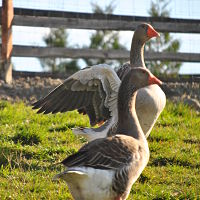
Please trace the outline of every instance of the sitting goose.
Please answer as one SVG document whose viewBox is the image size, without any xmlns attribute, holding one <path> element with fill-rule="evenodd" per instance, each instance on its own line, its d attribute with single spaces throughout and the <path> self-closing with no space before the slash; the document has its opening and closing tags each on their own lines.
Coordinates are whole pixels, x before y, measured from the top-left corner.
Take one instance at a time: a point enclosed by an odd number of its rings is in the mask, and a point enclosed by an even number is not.
<svg viewBox="0 0 200 200">
<path fill-rule="evenodd" d="M 109 66 L 102 64 L 81 70 L 70 77 L 48 95 L 35 103 L 33 109 L 39 109 L 38 113 L 44 112 L 44 114 L 51 113 L 64 112 L 76 109 L 84 113 L 88 114 L 92 126 L 106 120 L 105 124 L 98 128 L 77 128 L 72 131 L 76 134 L 84 135 L 90 141 L 99 138 L 105 137 L 109 134 L 113 134 L 115 131 L 116 124 L 118 120 L 117 113 L 117 93 L 121 82 L 117 76 L 112 73 L 108 73 Z M 136 109 L 141 126 L 146 136 L 147 137 L 160 113 L 164 107 L 165 101 L 162 101 L 161 108 L 158 110 L 160 98 L 165 100 L 165 96 L 161 89 L 156 85 L 152 87 L 150 86 L 145 89 L 142 89 L 143 92 L 139 92 L 139 99 L 137 96 L 136 105 Z M 149 40 L 151 37 L 158 36 L 158 33 L 148 24 L 140 24 L 134 33 L 130 56 L 132 65 L 135 67 L 141 66 L 145 68 L 143 54 L 145 42 Z M 130 69 L 130 64 L 126 64 L 117 72 L 120 78 Z M 151 90 L 159 94 L 157 99 L 153 98 L 151 94 Z M 147 112 L 145 111 L 151 108 L 151 112 Z"/>
<path fill-rule="evenodd" d="M 149 159 L 149 150 L 147 141 L 141 128 L 139 123 L 135 109 L 135 105 L 137 90 L 150 84 L 161 84 L 161 81 L 156 78 L 149 70 L 137 67 L 132 69 L 128 72 L 123 80 L 119 89 L 118 100 L 118 118 L 119 120 L 116 135 L 105 138 L 97 139 L 88 143 L 84 146 L 76 153 L 63 160 L 62 163 L 67 167 L 65 171 L 54 176 L 54 180 L 60 178 L 66 181 L 70 191 L 75 200 L 125 200 L 129 195 L 132 185 L 138 178 L 147 164 Z"/>
</svg>

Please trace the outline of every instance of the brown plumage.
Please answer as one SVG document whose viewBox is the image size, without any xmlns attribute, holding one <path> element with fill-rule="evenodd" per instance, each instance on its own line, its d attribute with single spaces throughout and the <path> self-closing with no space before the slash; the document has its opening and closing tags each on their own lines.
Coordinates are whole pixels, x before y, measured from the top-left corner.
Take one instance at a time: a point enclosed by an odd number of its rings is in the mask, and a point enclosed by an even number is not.
<svg viewBox="0 0 200 200">
<path fill-rule="evenodd" d="M 134 69 L 131 69 L 122 82 L 119 90 L 118 99 L 118 116 L 119 120 L 117 130 L 117 135 L 110 137 L 98 139 L 88 143 L 84 146 L 76 153 L 63 160 L 62 163 L 67 167 L 65 171 L 55 176 L 54 178 L 61 178 L 65 180 L 75 200 L 114 200 L 116 199 L 125 200 L 130 192 L 132 185 L 137 179 L 147 164 L 149 157 L 148 143 L 140 126 L 135 110 L 136 90 L 147 85 L 156 83 L 158 84 L 162 83 L 152 75 L 148 70 L 141 68 Z"/>
</svg>

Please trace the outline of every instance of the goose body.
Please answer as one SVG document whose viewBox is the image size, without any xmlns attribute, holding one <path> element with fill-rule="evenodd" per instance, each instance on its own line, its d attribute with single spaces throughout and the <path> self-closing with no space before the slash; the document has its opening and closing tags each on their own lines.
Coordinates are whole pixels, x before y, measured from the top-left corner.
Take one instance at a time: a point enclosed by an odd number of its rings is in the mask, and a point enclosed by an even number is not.
<svg viewBox="0 0 200 200">
<path fill-rule="evenodd" d="M 136 103 L 136 112 L 141 126 L 146 138 L 148 137 L 151 131 L 159 116 L 163 110 L 166 104 L 166 98 L 165 94 L 162 90 L 157 84 L 153 84 L 139 89 L 137 92 Z M 130 55 L 130 62 L 125 63 L 117 72 L 118 77 L 122 80 L 130 70 L 134 68 L 141 67 L 146 68 L 146 66 L 144 60 L 144 46 L 147 41 L 152 37 L 156 37 L 160 34 L 156 32 L 151 25 L 145 23 L 138 26 L 133 36 L 132 41 Z"/>
<path fill-rule="evenodd" d="M 68 168 L 63 172 L 55 176 L 54 179 L 60 178 L 65 180 L 75 200 L 114 200 L 118 198 L 123 199 L 123 200 L 127 198 L 130 192 L 131 188 L 133 184 L 138 178 L 147 164 L 149 159 L 149 154 L 148 145 L 140 144 L 133 138 L 129 136 L 123 135 L 118 135 L 114 136 L 95 140 L 95 146 L 93 142 L 94 147 L 88 146 L 87 149 L 89 150 L 78 156 L 80 157 L 85 156 L 84 159 L 88 161 L 83 161 L 85 166 L 80 166 L 74 167 L 75 163 L 71 166 L 69 160 L 64 160 L 62 163 Z M 87 157 L 83 154 L 91 154 L 87 152 L 89 151 L 93 151 L 93 147 L 99 151 L 91 153 L 93 157 Z M 109 146 L 102 146 L 103 143 L 107 144 Z M 83 151 L 81 148 L 79 152 Z"/>
<path fill-rule="evenodd" d="M 88 143 L 84 146 L 76 153 L 66 158 L 61 162 L 66 166 L 66 170 L 55 176 L 53 180 L 60 178 L 65 180 L 75 200 L 125 200 L 129 195 L 132 185 L 140 175 L 147 164 L 149 159 L 149 150 L 147 141 L 141 128 L 135 111 L 136 90 L 140 87 L 155 83 L 159 83 L 161 82 L 157 79 L 146 69 L 138 68 L 130 71 L 127 75 L 127 79 L 123 80 L 119 89 L 118 100 L 118 116 L 117 135 L 94 140 Z"/>
<path fill-rule="evenodd" d="M 159 116 L 163 110 L 166 104 L 166 98 L 165 94 L 162 90 L 158 85 L 154 84 L 140 89 L 138 91 L 136 99 L 136 110 L 139 121 L 143 131 L 144 131 L 146 138 L 148 137 L 151 131 Z"/>
</svg>

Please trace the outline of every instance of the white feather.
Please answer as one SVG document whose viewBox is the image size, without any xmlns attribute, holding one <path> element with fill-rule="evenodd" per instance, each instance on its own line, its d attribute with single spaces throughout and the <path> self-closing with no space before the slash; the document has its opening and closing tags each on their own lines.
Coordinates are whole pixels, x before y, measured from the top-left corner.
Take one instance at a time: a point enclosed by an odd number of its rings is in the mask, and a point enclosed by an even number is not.
<svg viewBox="0 0 200 200">
<path fill-rule="evenodd" d="M 113 199 L 114 198 L 114 194 L 112 191 L 112 182 L 114 174 L 114 170 L 106 170 L 96 169 L 88 167 L 76 167 L 72 168 L 69 168 L 65 171 L 59 174 L 54 177 L 54 180 L 60 178 L 66 181 L 67 184 L 74 199 L 79 200 L 110 200 L 113 195 Z"/>
</svg>

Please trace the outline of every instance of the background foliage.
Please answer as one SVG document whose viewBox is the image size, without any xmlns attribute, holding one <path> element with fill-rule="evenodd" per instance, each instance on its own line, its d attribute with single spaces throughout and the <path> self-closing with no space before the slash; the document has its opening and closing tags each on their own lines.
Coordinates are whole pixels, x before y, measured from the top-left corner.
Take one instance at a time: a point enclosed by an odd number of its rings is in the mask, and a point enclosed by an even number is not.
<svg viewBox="0 0 200 200">
<path fill-rule="evenodd" d="M 173 39 L 173 38 L 170 33 L 166 32 L 167 33 L 161 33 L 159 38 L 154 39 L 149 41 L 145 46 L 145 50 L 147 51 L 158 52 L 177 52 L 180 48 L 180 41 L 176 39 Z M 146 63 L 147 67 L 156 75 L 161 74 L 177 74 L 181 66 L 180 62 L 160 61 L 149 61 L 147 62 Z M 170 1 L 168 0 L 156 0 L 151 2 L 151 7 L 149 11 L 150 16 L 155 17 L 170 17 L 170 11 L 168 7 Z"/>
<path fill-rule="evenodd" d="M 43 58 L 39 60 L 43 68 L 49 71 L 54 72 L 65 72 L 71 70 L 69 71 L 74 71 L 74 72 L 80 69 L 80 68 L 78 65 L 78 61 L 76 60 L 71 59 L 55 58 Z M 60 28 L 59 29 L 51 28 L 49 34 L 44 37 L 43 39 L 47 47 L 66 47 L 70 48 L 70 46 L 68 40 L 68 34 L 66 29 Z"/>
</svg>

